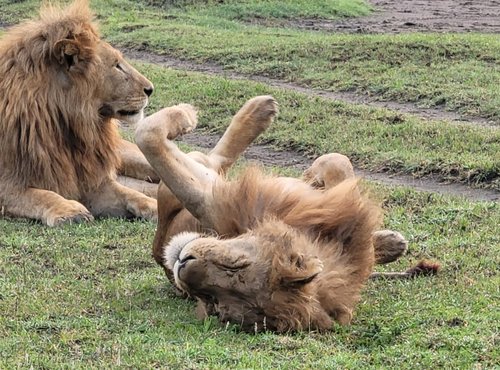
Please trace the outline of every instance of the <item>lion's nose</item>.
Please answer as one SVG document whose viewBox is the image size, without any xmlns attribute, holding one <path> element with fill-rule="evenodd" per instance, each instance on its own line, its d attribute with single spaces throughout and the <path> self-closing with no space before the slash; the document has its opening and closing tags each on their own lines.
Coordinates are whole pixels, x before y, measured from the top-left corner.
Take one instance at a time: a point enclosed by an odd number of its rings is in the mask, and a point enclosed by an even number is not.
<svg viewBox="0 0 500 370">
<path fill-rule="evenodd" d="M 144 88 L 144 92 L 148 97 L 152 95 L 154 89 L 151 85 L 151 87 Z"/>
<path fill-rule="evenodd" d="M 190 255 L 189 255 L 178 261 L 179 263 L 179 271 L 186 265 L 188 261 L 196 259 L 194 256 Z"/>
</svg>

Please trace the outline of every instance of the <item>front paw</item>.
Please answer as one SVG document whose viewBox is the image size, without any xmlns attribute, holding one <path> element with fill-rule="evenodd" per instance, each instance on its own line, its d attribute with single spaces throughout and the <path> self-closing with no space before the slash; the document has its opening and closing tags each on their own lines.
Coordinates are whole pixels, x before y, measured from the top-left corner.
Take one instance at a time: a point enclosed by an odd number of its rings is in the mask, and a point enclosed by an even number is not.
<svg viewBox="0 0 500 370">
<path fill-rule="evenodd" d="M 56 226 L 61 225 L 67 223 L 71 224 L 92 221 L 94 219 L 92 215 L 85 206 L 78 202 L 71 200 L 67 200 L 63 205 L 59 204 L 50 208 L 46 213 L 42 219 L 45 224 L 49 226 Z"/>
<path fill-rule="evenodd" d="M 127 210 L 131 213 L 136 217 L 148 220 L 157 221 L 158 217 L 157 206 L 157 202 L 155 199 L 145 196 L 144 196 L 127 204 Z"/>
<path fill-rule="evenodd" d="M 140 122 L 135 133 L 137 144 L 143 151 L 150 147 L 157 147 L 159 140 L 166 138 L 172 140 L 179 136 L 187 133 L 193 130 L 197 124 L 197 112 L 194 107 L 188 104 L 180 104 L 172 107 L 165 108 L 148 117 Z"/>
</svg>

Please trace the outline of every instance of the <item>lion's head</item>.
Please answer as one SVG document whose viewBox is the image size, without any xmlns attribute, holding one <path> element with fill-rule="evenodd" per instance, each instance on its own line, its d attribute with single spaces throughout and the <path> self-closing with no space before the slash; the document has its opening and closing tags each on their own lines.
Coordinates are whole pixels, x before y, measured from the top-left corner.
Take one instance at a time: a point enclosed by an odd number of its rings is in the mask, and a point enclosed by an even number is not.
<svg viewBox="0 0 500 370">
<path fill-rule="evenodd" d="M 99 41 L 98 52 L 99 62 L 98 67 L 101 72 L 99 77 L 102 83 L 96 93 L 96 96 L 99 108 L 99 113 L 104 117 L 116 118 L 127 123 L 135 123 L 143 118 L 143 111 L 148 102 L 148 97 L 153 93 L 153 85 L 142 75 L 138 71 L 125 61 L 121 53 L 103 41 Z"/>
<path fill-rule="evenodd" d="M 118 135 L 115 119 L 133 122 L 141 118 L 144 109 L 153 90 L 152 84 L 122 58 L 121 53 L 99 38 L 87 1 L 77 0 L 66 9 L 50 6 L 43 7 L 39 19 L 23 23 L 11 29 L 0 41 L 0 163 L 3 186 L 32 186 L 55 191 L 66 197 L 78 197 L 82 186 L 88 189 L 99 183 L 103 176 L 115 171 L 117 166 L 116 147 Z M 83 185 L 77 184 L 85 178 Z"/>
<path fill-rule="evenodd" d="M 183 234 L 173 238 L 167 250 L 167 266 L 173 269 L 176 283 L 182 289 L 200 300 L 200 304 L 209 314 L 216 313 L 223 322 L 228 321 L 241 325 L 245 330 L 275 330 L 279 332 L 298 329 L 328 329 L 332 321 L 315 296 L 317 288 L 315 280 L 323 269 L 323 263 L 311 248 L 313 241 L 279 221 L 271 221 L 249 233 L 234 239 L 225 240 L 193 233 Z"/>
</svg>

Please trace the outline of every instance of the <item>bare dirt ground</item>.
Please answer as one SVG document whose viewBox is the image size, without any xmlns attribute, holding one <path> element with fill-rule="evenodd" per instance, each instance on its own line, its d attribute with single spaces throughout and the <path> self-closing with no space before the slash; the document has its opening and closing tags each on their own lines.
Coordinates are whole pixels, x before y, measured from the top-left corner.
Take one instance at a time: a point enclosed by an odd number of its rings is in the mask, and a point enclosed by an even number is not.
<svg viewBox="0 0 500 370">
<path fill-rule="evenodd" d="M 370 16 L 338 21 L 328 21 L 317 19 L 300 19 L 287 21 L 283 26 L 288 26 L 311 30 L 321 30 L 334 32 L 355 33 L 393 33 L 416 32 L 469 32 L 500 33 L 500 0 L 369 0 L 376 11 Z"/>
<path fill-rule="evenodd" d="M 355 168 L 356 175 L 368 180 L 387 185 L 395 185 L 408 186 L 420 191 L 459 196 L 475 201 L 500 201 L 500 192 L 494 190 L 482 189 L 473 189 L 462 184 L 456 183 L 444 183 L 435 178 L 428 177 L 424 178 L 416 178 L 406 175 L 396 175 L 385 173 L 374 173 Z M 309 167 L 312 163 L 313 159 L 298 152 L 287 150 L 276 150 L 267 145 L 257 144 L 253 144 L 244 154 L 244 158 L 251 161 L 255 161 L 264 165 L 270 165 L 284 167 L 290 167 L 302 171 Z M 180 137 L 182 142 L 201 149 L 210 149 L 214 147 L 221 136 L 208 134 L 198 131 Z"/>
</svg>

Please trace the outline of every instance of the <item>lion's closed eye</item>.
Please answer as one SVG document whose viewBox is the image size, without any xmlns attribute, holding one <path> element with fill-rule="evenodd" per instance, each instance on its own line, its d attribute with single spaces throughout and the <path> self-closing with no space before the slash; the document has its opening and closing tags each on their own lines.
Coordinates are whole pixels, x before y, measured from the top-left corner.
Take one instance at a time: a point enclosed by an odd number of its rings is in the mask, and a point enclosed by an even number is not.
<svg viewBox="0 0 500 370">
<path fill-rule="evenodd" d="M 245 268 L 249 266 L 250 265 L 250 261 L 249 260 L 240 258 L 242 259 L 238 259 L 235 261 L 215 261 L 213 262 L 215 266 L 223 270 L 234 272 L 236 272 Z"/>
</svg>

